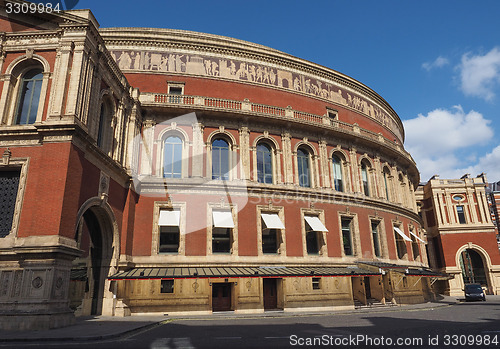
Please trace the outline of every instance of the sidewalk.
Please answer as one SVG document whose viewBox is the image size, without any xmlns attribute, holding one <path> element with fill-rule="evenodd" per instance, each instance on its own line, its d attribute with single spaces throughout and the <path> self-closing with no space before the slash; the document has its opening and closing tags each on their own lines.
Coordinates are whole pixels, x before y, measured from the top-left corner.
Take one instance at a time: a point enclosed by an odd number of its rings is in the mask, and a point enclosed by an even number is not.
<svg viewBox="0 0 500 349">
<path fill-rule="evenodd" d="M 426 309 L 434 308 L 456 304 L 460 302 L 459 298 L 446 296 L 440 296 L 440 299 L 432 302 L 419 304 L 396 306 L 392 306 L 377 308 L 364 308 L 336 313 L 328 312 L 293 312 L 273 311 L 255 314 L 236 314 L 232 312 L 225 312 L 208 315 L 178 316 L 140 316 L 118 317 L 101 316 L 93 317 L 78 317 L 75 324 L 67 327 L 49 330 L 31 331 L 6 331 L 0 330 L 0 344 L 3 342 L 32 342 L 36 341 L 40 342 L 59 341 L 91 341 L 112 339 L 138 331 L 145 330 L 155 327 L 168 320 L 173 321 L 183 319 L 189 320 L 196 319 L 216 319 L 249 318 L 282 317 L 339 315 L 362 313 L 369 313 Z M 499 296 L 490 296 L 500 298 Z"/>
</svg>

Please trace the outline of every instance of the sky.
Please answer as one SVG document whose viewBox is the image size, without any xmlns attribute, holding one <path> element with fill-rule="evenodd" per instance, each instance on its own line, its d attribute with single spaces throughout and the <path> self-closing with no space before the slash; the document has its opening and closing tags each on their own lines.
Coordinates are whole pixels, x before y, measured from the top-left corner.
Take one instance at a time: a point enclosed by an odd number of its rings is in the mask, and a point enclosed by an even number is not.
<svg viewBox="0 0 500 349">
<path fill-rule="evenodd" d="M 370 87 L 387 101 L 403 120 L 405 131 L 405 148 L 414 157 L 423 183 L 436 173 L 442 178 L 459 178 L 468 173 L 474 177 L 485 171 L 489 182 L 500 182 L 500 1 L 424 0 L 351 0 L 307 1 L 257 0 L 245 2 L 234 1 L 108 0 L 79 0 L 75 9 L 90 8 L 102 27 L 146 27 L 180 29 L 222 35 L 261 44 L 325 66 L 350 76 Z"/>
</svg>

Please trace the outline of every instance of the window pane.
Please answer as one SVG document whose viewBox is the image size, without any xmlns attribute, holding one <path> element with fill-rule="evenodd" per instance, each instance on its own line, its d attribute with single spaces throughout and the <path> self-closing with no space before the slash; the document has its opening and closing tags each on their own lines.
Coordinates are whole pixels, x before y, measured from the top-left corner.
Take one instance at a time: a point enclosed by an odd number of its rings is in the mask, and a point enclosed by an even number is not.
<svg viewBox="0 0 500 349">
<path fill-rule="evenodd" d="M 344 252 L 345 255 L 353 255 L 352 245 L 351 230 L 351 220 L 349 219 L 342 219 L 341 223 L 342 225 L 342 237 Z"/>
<path fill-rule="evenodd" d="M 333 155 L 332 158 L 333 166 L 334 186 L 336 191 L 340 191 L 341 192 L 343 191 L 342 176 L 342 164 L 340 159 L 335 155 Z"/>
<path fill-rule="evenodd" d="M 274 229 L 263 229 L 262 232 L 262 249 L 263 253 L 268 254 L 274 254 L 278 252 L 278 230 Z"/>
<path fill-rule="evenodd" d="M 310 182 L 309 159 L 309 153 L 306 151 L 302 149 L 298 149 L 297 153 L 298 171 L 299 181 L 299 185 L 303 187 L 310 187 Z"/>
<path fill-rule="evenodd" d="M 180 234 L 179 227 L 173 226 L 160 226 L 160 238 L 159 253 L 178 253 L 179 245 L 179 238 Z"/>
<path fill-rule="evenodd" d="M 361 166 L 362 179 L 363 185 L 363 190 L 365 195 L 368 196 L 370 195 L 369 190 L 368 176 L 366 164 L 363 163 Z"/>
<path fill-rule="evenodd" d="M 231 236 L 232 228 L 218 228 L 214 227 L 212 233 L 212 253 L 231 253 Z"/>
<path fill-rule="evenodd" d="M 257 172 L 258 182 L 263 183 L 272 184 L 273 180 L 272 173 L 272 156 L 270 147 L 264 144 L 257 144 Z"/>
<path fill-rule="evenodd" d="M 458 206 L 456 207 L 459 221 L 460 224 L 466 224 L 466 222 L 464 208 L 463 206 Z"/>
<path fill-rule="evenodd" d="M 372 232 L 373 240 L 374 252 L 376 257 L 380 257 L 381 256 L 380 249 L 379 236 L 378 227 L 378 223 L 372 223 Z"/>
<path fill-rule="evenodd" d="M 10 233 L 12 226 L 19 183 L 20 173 L 17 171 L 1 171 L 0 174 L 0 238 L 6 236 Z"/>
<path fill-rule="evenodd" d="M 179 137 L 175 136 L 170 136 L 165 140 L 164 149 L 164 178 L 180 178 L 182 173 L 182 141 Z"/>
<path fill-rule="evenodd" d="M 318 232 L 314 231 L 310 231 L 306 233 L 306 245 L 307 253 L 310 254 L 317 254 L 319 253 L 318 236 Z"/>
<path fill-rule="evenodd" d="M 27 72 L 23 77 L 20 84 L 20 92 L 18 102 L 18 107 L 16 121 L 17 124 L 31 124 L 35 122 L 37 113 L 41 90 L 43 75 L 41 69 L 34 69 Z"/>
<path fill-rule="evenodd" d="M 225 180 L 229 179 L 229 144 L 225 140 L 221 139 L 215 139 L 212 144 L 212 179 L 218 179 Z"/>
</svg>

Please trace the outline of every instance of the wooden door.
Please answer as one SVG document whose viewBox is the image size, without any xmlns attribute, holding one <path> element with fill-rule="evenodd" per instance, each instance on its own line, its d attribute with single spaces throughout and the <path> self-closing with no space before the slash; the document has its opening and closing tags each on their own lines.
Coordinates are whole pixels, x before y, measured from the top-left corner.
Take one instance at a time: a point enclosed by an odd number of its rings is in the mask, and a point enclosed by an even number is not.
<svg viewBox="0 0 500 349">
<path fill-rule="evenodd" d="M 263 279 L 263 291 L 264 305 L 264 309 L 277 309 L 277 280 L 275 279 Z"/>
<path fill-rule="evenodd" d="M 212 283 L 212 311 L 231 311 L 231 283 Z"/>
</svg>

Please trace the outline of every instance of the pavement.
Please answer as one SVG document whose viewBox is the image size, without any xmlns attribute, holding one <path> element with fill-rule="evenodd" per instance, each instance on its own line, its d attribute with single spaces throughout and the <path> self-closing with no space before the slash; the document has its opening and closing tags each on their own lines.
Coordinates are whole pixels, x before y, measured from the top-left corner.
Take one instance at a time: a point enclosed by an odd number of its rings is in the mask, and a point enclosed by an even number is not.
<svg viewBox="0 0 500 349">
<path fill-rule="evenodd" d="M 224 312 L 207 315 L 166 316 L 148 316 L 148 315 L 121 317 L 100 316 L 84 317 L 77 317 L 75 324 L 66 327 L 46 330 L 26 331 L 12 331 L 0 330 L 0 343 L 27 342 L 39 342 L 72 341 L 77 342 L 107 340 L 144 331 L 171 321 L 195 319 L 214 320 L 226 319 L 263 318 L 270 317 L 325 316 L 366 313 L 372 313 L 394 311 L 402 311 L 421 310 L 453 305 L 460 303 L 461 298 L 439 295 L 437 300 L 430 302 L 418 304 L 378 307 L 364 307 L 347 311 L 333 312 L 296 312 L 272 311 L 255 314 L 239 314 L 232 312 Z"/>
</svg>

